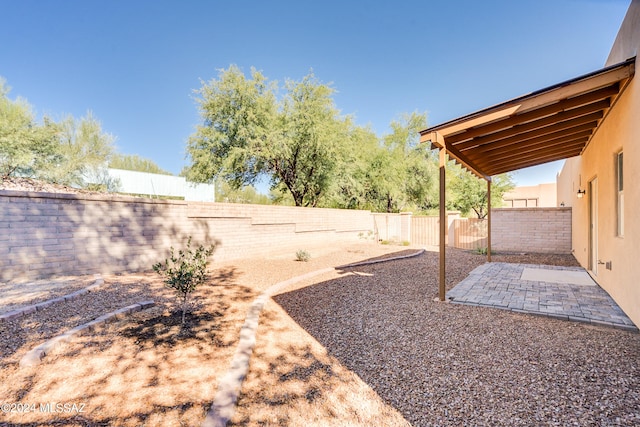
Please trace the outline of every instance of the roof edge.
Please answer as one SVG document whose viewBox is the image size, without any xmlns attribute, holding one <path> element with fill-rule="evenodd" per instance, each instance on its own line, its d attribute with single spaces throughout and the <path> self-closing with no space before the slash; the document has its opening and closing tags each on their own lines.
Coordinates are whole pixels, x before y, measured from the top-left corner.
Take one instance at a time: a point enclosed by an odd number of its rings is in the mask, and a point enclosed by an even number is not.
<svg viewBox="0 0 640 427">
<path fill-rule="evenodd" d="M 636 55 L 622 62 L 579 76 L 575 78 L 558 83 L 541 89 L 477 111 L 422 130 L 419 133 L 423 135 L 440 130 L 465 121 L 485 115 L 493 111 L 498 111 L 505 108 L 511 104 L 515 104 L 523 101 L 566 86 L 615 70 L 635 65 L 636 59 Z M 632 76 L 635 71 L 632 66 Z"/>
</svg>

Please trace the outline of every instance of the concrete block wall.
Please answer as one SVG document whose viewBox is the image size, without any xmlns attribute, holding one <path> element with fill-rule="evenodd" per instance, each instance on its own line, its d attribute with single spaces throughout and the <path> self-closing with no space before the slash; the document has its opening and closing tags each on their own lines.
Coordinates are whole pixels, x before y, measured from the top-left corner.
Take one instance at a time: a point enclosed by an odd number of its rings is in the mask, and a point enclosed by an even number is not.
<svg viewBox="0 0 640 427">
<path fill-rule="evenodd" d="M 572 247 L 571 208 L 526 208 L 492 209 L 492 228 L 491 233 L 492 249 L 496 251 L 504 251 L 550 253 L 571 253 Z"/>
<path fill-rule="evenodd" d="M 218 246 L 213 259 L 222 262 L 239 258 L 306 249 L 346 241 L 357 241 L 374 228 L 371 212 L 367 211 L 208 203 L 144 199 L 121 196 L 103 196 L 0 191 L 0 280 L 33 279 L 57 275 L 103 273 L 149 270 L 154 263 L 166 258 L 169 246 L 182 247 L 188 236 L 192 236 L 194 244 L 218 242 Z"/>
</svg>

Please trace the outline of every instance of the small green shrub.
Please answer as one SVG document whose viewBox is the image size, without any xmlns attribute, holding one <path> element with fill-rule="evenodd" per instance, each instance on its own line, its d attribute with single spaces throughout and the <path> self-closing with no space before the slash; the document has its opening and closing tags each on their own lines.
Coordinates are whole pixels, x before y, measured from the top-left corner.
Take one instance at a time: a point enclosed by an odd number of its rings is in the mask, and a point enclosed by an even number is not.
<svg viewBox="0 0 640 427">
<path fill-rule="evenodd" d="M 402 241 L 402 246 L 410 246 L 411 243 L 408 241 Z"/>
<path fill-rule="evenodd" d="M 173 247 L 170 248 L 170 257 L 164 261 L 153 265 L 153 270 L 157 273 L 164 277 L 164 282 L 166 286 L 175 290 L 178 298 L 181 298 L 182 310 L 182 320 L 181 324 L 184 325 L 188 296 L 195 290 L 197 286 L 203 283 L 207 280 L 207 274 L 206 270 L 208 263 L 208 259 L 213 253 L 215 249 L 215 245 L 211 245 L 207 247 L 200 245 L 194 252 L 191 248 L 191 236 L 189 236 L 185 250 L 178 250 L 177 256 Z"/>
<path fill-rule="evenodd" d="M 479 247 L 476 249 L 476 253 L 480 255 L 487 255 L 488 251 L 489 250 L 485 247 Z"/>
<path fill-rule="evenodd" d="M 375 237 L 373 231 L 369 230 L 368 230 L 366 234 L 362 232 L 359 232 L 358 234 L 358 238 L 367 240 L 371 239 L 371 240 L 375 239 Z"/>
<path fill-rule="evenodd" d="M 296 253 L 296 259 L 297 261 L 308 262 L 311 258 L 311 257 L 310 253 L 305 250 L 298 250 Z"/>
</svg>

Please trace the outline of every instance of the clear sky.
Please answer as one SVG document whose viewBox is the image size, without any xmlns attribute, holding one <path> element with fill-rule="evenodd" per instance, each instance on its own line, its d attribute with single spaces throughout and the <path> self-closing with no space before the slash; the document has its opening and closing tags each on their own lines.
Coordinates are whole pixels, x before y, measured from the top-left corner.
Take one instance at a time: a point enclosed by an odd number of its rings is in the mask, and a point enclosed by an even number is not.
<svg viewBox="0 0 640 427">
<path fill-rule="evenodd" d="M 153 159 L 161 167 L 177 174 L 185 164 L 185 142 L 200 120 L 192 92 L 217 75 L 219 69 L 235 64 L 248 73 L 253 65 L 271 80 L 300 79 L 312 70 L 318 79 L 336 88 L 335 103 L 342 113 L 353 115 L 359 125 L 369 125 L 380 136 L 387 132 L 389 123 L 405 112 L 426 112 L 431 126 L 601 68 L 631 0 L 460 0 L 456 1 L 298 0 L 127 0 L 0 0 L 0 74 L 12 88 L 9 97 L 25 97 L 38 113 L 58 118 L 68 113 L 81 118 L 89 109 L 102 122 L 103 130 L 116 136 L 117 151 Z M 553 181 L 562 164 L 556 163 L 515 174 L 519 186 Z"/>
</svg>

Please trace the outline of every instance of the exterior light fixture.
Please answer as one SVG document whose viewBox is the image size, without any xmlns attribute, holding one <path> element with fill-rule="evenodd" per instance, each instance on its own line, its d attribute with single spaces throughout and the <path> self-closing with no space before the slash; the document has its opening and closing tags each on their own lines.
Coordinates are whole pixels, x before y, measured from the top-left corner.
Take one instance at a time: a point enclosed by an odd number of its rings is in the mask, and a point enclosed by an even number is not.
<svg viewBox="0 0 640 427">
<path fill-rule="evenodd" d="M 577 192 L 577 196 L 578 198 L 582 198 L 585 195 L 586 191 L 586 190 L 579 189 Z"/>
</svg>

